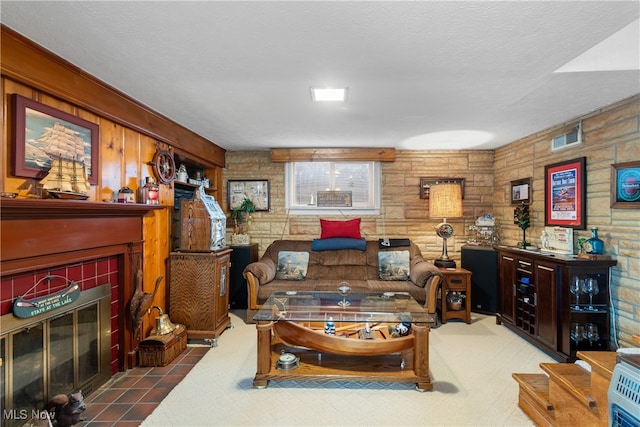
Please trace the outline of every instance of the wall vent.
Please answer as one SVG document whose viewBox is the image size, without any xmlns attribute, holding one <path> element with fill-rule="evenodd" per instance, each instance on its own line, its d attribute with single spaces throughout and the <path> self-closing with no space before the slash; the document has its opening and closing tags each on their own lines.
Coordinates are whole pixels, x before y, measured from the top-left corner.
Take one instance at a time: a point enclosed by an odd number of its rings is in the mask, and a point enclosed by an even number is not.
<svg viewBox="0 0 640 427">
<path fill-rule="evenodd" d="M 582 144 L 582 122 L 578 122 L 577 124 L 569 129 L 565 128 L 565 133 L 556 137 L 552 138 L 551 145 L 551 150 L 554 151 Z"/>
</svg>

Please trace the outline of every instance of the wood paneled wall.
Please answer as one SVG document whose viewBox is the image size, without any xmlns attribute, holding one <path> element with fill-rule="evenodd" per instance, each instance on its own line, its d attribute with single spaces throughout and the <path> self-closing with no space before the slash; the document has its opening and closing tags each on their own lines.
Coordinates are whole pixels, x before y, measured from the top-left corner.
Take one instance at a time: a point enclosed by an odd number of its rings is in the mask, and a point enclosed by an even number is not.
<svg viewBox="0 0 640 427">
<path fill-rule="evenodd" d="M 146 177 L 154 175 L 150 164 L 157 147 L 170 149 L 200 165 L 207 171 L 217 194 L 222 192 L 222 169 L 225 164 L 225 150 L 142 105 L 2 25 L 1 30 L 1 117 L 2 135 L 0 185 L 1 191 L 18 193 L 19 197 L 39 197 L 37 180 L 11 175 L 12 138 L 11 119 L 12 114 L 11 95 L 15 93 L 99 125 L 99 184 L 90 188 L 89 200 L 94 202 L 111 201 L 121 187 L 126 186 L 137 192 Z M 160 203 L 168 208 L 151 211 L 143 218 L 144 256 L 144 275 L 145 291 L 152 292 L 157 276 L 167 277 L 167 261 L 170 248 L 170 208 L 173 204 L 173 187 L 160 184 Z M 165 308 L 166 294 L 163 285 L 155 298 L 155 304 Z M 152 326 L 147 320 L 145 327 L 148 333 Z"/>
</svg>

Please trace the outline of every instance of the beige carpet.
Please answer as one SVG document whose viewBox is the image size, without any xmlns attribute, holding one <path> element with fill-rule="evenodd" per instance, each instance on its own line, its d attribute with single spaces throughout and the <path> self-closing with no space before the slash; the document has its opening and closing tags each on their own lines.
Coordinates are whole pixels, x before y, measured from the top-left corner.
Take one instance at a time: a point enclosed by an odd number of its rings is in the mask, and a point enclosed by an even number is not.
<svg viewBox="0 0 640 427">
<path fill-rule="evenodd" d="M 509 426 L 530 426 L 535 424 L 517 407 L 518 387 L 510 375 L 514 372 L 539 372 L 538 363 L 554 361 L 504 327 L 495 324 L 495 317 L 472 313 L 472 325 L 454 320 L 430 332 L 430 368 L 434 389 L 420 394 L 411 384 L 272 381 L 267 389 L 253 389 L 252 382 L 256 367 L 256 325 L 246 325 L 241 317 L 232 314 L 233 328 L 224 332 L 218 340 L 219 346 L 211 349 L 186 377 L 145 421 L 142 426 Z"/>
</svg>

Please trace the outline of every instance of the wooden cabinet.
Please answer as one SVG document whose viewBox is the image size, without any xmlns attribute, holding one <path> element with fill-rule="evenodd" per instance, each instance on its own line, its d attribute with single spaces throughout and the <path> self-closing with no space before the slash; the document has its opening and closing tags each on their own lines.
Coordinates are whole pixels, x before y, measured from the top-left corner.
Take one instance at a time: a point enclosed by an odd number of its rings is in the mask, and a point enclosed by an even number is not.
<svg viewBox="0 0 640 427">
<path fill-rule="evenodd" d="M 499 253 L 498 292 L 498 313 L 497 320 L 499 324 L 502 319 L 512 323 L 514 320 L 514 302 L 516 282 L 515 275 L 516 269 L 515 258 L 512 254 L 506 253 Z"/>
<path fill-rule="evenodd" d="M 581 259 L 574 256 L 552 255 L 498 246 L 499 260 L 499 298 L 497 322 L 502 323 L 533 343 L 559 361 L 574 361 L 578 350 L 609 350 L 609 268 L 617 264 L 615 260 L 597 260 Z M 568 288 L 572 280 L 594 279 L 598 284 L 598 293 L 592 296 L 593 304 L 589 304 L 589 296 L 582 295 L 578 303 Z M 587 324 L 594 324 L 599 334 L 588 339 L 586 333 L 582 333 Z M 581 331 L 578 335 L 575 330 Z"/>
<path fill-rule="evenodd" d="M 172 252 L 170 256 L 170 264 L 169 315 L 173 323 L 186 325 L 188 339 L 205 339 L 215 345 L 217 337 L 230 325 L 230 319 L 228 313 L 228 307 L 230 272 L 230 259 L 231 249 L 225 248 L 217 251 L 200 253 L 178 252 Z"/>
<path fill-rule="evenodd" d="M 471 324 L 470 306 L 471 308 L 471 272 L 462 268 L 438 268 L 443 276 L 441 291 L 441 318 L 442 324 L 446 324 L 448 319 L 463 319 L 467 324 Z M 457 310 L 450 308 L 447 302 L 447 295 L 454 291 L 463 294 L 465 298 L 462 298 L 461 309 Z"/>
</svg>

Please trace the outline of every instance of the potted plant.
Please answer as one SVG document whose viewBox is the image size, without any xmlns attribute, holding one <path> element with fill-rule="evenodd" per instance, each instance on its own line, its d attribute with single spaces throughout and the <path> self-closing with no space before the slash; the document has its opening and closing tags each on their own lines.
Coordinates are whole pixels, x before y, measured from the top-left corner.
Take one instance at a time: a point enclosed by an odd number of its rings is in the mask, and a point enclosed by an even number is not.
<svg viewBox="0 0 640 427">
<path fill-rule="evenodd" d="M 521 242 L 518 242 L 518 247 L 524 249 L 531 244 L 526 241 L 526 231 L 530 226 L 530 219 L 529 206 L 523 202 L 516 208 L 514 217 L 515 219 L 515 223 L 522 229 L 523 233 L 523 238 Z"/>
<path fill-rule="evenodd" d="M 234 231 L 234 235 L 244 235 L 248 226 L 251 222 L 251 213 L 256 211 L 255 205 L 253 201 L 246 197 L 240 202 L 242 203 L 231 210 L 230 218 L 233 222 Z"/>
<path fill-rule="evenodd" d="M 446 299 L 447 305 L 449 310 L 457 311 L 462 310 L 463 299 L 466 298 L 466 294 L 455 291 L 451 291 L 447 293 Z"/>
</svg>

